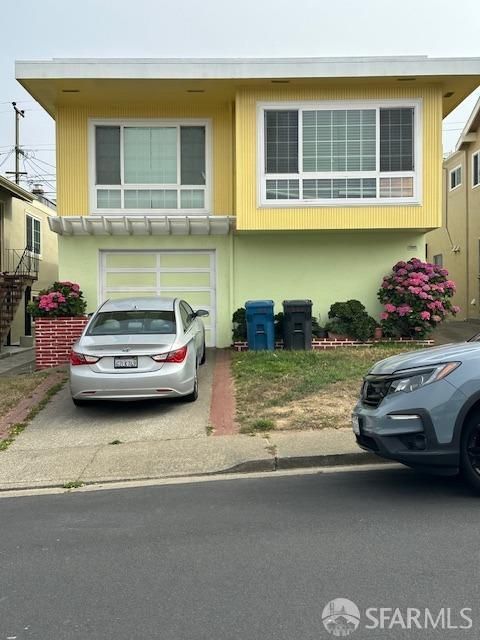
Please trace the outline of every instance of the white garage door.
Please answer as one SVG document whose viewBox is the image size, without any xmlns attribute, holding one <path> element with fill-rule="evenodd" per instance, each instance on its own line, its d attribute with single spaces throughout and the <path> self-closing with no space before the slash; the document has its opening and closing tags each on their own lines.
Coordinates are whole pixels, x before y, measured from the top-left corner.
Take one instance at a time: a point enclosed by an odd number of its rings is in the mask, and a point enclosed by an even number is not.
<svg viewBox="0 0 480 640">
<path fill-rule="evenodd" d="M 203 319 L 206 330 L 206 342 L 209 347 L 216 345 L 215 256 L 214 251 L 106 251 L 101 253 L 100 267 L 101 271 L 99 297 L 101 302 L 105 300 L 133 296 L 157 296 L 178 297 L 184 299 L 196 310 L 201 308 L 209 310 L 210 316 Z"/>
</svg>

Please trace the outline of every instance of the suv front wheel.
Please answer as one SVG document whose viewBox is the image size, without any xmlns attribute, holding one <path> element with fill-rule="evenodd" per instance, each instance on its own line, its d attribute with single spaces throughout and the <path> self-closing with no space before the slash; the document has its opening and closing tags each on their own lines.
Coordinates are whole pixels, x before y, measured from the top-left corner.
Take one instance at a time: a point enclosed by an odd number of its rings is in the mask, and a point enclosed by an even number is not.
<svg viewBox="0 0 480 640">
<path fill-rule="evenodd" d="M 463 431 L 462 436 L 460 456 L 460 464 L 462 476 L 475 491 L 480 493 L 480 412 L 475 412 L 468 420 L 465 425 Z"/>
</svg>

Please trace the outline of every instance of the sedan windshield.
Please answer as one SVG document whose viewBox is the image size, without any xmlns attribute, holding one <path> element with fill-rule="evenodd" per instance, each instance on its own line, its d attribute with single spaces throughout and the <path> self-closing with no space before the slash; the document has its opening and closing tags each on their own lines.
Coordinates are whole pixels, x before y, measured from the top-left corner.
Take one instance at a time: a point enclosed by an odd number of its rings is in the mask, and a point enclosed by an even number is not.
<svg viewBox="0 0 480 640">
<path fill-rule="evenodd" d="M 175 316 L 174 311 L 168 311 L 158 310 L 146 311 L 136 310 L 134 311 L 118 311 L 102 312 L 97 315 L 89 329 L 86 335 L 119 335 L 164 334 L 176 334 L 176 329 Z"/>
</svg>

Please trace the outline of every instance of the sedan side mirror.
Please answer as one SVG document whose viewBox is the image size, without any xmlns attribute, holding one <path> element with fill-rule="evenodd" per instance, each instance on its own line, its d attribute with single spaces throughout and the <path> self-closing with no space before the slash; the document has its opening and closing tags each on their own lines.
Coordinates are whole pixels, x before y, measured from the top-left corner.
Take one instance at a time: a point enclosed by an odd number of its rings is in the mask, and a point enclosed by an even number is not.
<svg viewBox="0 0 480 640">
<path fill-rule="evenodd" d="M 204 317 L 209 316 L 209 311 L 201 309 L 200 309 L 196 311 L 195 315 L 198 317 Z"/>
</svg>

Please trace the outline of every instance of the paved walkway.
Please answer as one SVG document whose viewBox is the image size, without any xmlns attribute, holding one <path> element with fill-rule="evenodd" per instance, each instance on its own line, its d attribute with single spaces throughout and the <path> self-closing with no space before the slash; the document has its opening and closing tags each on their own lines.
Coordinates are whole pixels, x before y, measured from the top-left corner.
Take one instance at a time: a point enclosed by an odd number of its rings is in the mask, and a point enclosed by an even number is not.
<svg viewBox="0 0 480 640">
<path fill-rule="evenodd" d="M 0 376 L 11 375 L 15 375 L 21 373 L 26 373 L 34 371 L 35 365 L 35 352 L 34 348 L 7 347 L 3 347 L 0 356 Z"/>
<path fill-rule="evenodd" d="M 448 343 L 466 341 L 476 334 L 480 333 L 480 320 L 455 321 L 448 321 L 441 324 L 439 328 L 435 330 L 431 336 L 435 341 L 439 345 Z"/>
</svg>

